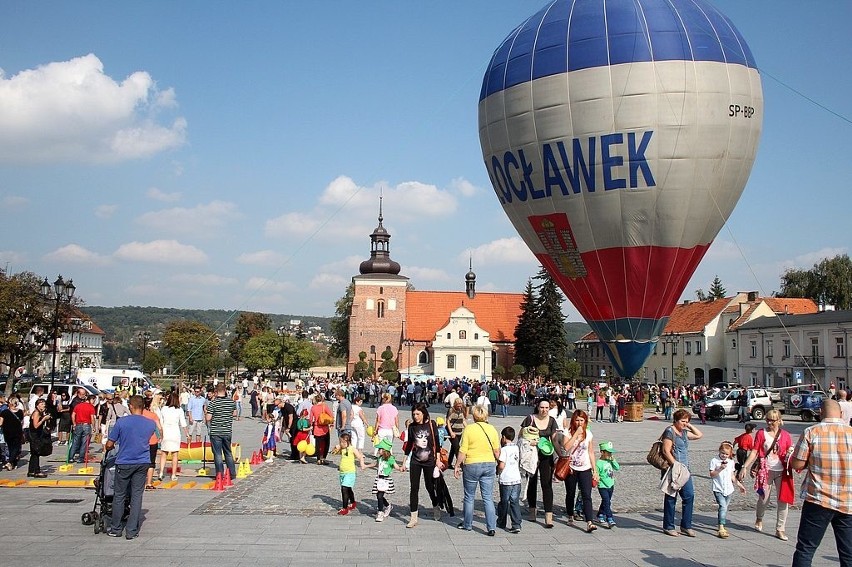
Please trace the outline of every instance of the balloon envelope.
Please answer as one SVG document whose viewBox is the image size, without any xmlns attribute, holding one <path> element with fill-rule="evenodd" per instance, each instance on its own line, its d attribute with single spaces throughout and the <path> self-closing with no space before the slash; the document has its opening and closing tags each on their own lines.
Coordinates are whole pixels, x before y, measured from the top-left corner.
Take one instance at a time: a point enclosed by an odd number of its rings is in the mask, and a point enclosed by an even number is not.
<svg viewBox="0 0 852 567">
<path fill-rule="evenodd" d="M 483 156 L 494 190 L 516 230 L 595 332 L 621 377 L 631 377 L 643 366 L 692 274 L 739 199 L 754 162 L 762 124 L 763 104 L 761 82 L 752 53 L 730 21 L 709 3 L 699 0 L 555 0 L 517 27 L 496 50 L 484 76 L 479 105 L 479 130 Z"/>
</svg>

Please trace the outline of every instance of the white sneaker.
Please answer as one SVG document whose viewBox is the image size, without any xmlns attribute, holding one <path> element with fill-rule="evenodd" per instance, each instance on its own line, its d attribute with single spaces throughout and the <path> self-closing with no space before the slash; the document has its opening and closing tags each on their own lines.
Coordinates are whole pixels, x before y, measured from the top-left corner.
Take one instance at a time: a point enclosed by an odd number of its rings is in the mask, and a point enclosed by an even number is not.
<svg viewBox="0 0 852 567">
<path fill-rule="evenodd" d="M 273 458 L 269 458 L 265 460 L 265 463 L 273 463 L 274 461 L 274 459 Z"/>
<path fill-rule="evenodd" d="M 390 516 L 392 509 L 392 505 L 389 503 L 384 512 L 384 516 L 385 518 L 389 516 Z"/>
<path fill-rule="evenodd" d="M 375 521 L 378 522 L 383 522 L 386 516 L 385 513 L 380 511 L 379 513 L 378 511 Z"/>
</svg>

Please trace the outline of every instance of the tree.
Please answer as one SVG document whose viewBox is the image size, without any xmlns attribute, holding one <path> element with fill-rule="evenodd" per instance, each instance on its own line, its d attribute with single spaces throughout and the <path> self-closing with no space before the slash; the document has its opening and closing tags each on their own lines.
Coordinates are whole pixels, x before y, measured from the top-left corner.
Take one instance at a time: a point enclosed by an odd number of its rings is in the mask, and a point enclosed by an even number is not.
<svg viewBox="0 0 852 567">
<path fill-rule="evenodd" d="M 515 378 L 522 376 L 526 373 L 526 369 L 523 365 L 515 364 L 510 367 L 509 373 Z"/>
<path fill-rule="evenodd" d="M 6 382 L 5 393 L 7 399 L 13 392 L 15 370 L 36 358 L 44 346 L 49 343 L 53 330 L 53 313 L 41 292 L 39 277 L 31 272 L 25 272 L 9 276 L 0 269 L 0 327 L 3 331 L 0 335 L 0 364 L 5 364 L 8 370 L 9 377 Z M 65 318 L 60 311 L 59 321 L 61 325 Z"/>
<path fill-rule="evenodd" d="M 168 359 L 160 350 L 153 348 L 147 347 L 144 362 L 142 369 L 146 374 L 153 374 L 162 370 L 168 364 Z"/>
<path fill-rule="evenodd" d="M 685 361 L 681 360 L 677 367 L 674 370 L 674 376 L 677 384 L 683 384 L 688 376 L 689 373 Z"/>
<path fill-rule="evenodd" d="M 354 365 L 353 372 L 353 378 L 357 380 L 365 380 L 373 377 L 372 366 L 372 361 L 366 362 L 367 354 L 364 350 L 359 353 L 359 361 Z"/>
<path fill-rule="evenodd" d="M 823 259 L 810 270 L 801 270 L 789 269 L 783 274 L 781 289 L 776 295 L 782 297 L 794 297 L 809 298 L 822 305 L 831 305 L 840 310 L 852 309 L 852 262 L 847 254 L 842 254 L 830 259 Z"/>
<path fill-rule="evenodd" d="M 184 373 L 197 376 L 204 376 L 210 373 L 216 366 L 216 358 L 215 354 L 218 348 L 219 339 L 213 329 L 201 322 L 180 320 L 171 322 L 167 327 L 163 335 L 163 345 L 169 355 L 175 373 Z"/>
<path fill-rule="evenodd" d="M 265 332 L 270 330 L 272 325 L 271 318 L 266 314 L 255 312 L 241 312 L 236 323 L 234 333 L 234 337 L 228 347 L 229 354 L 236 360 L 244 362 L 242 358 L 243 354 L 243 349 L 248 340 Z"/>
<path fill-rule="evenodd" d="M 565 375 L 564 377 L 566 381 L 574 382 L 580 377 L 581 373 L 581 364 L 575 359 L 571 359 L 566 362 L 565 371 Z"/>
<path fill-rule="evenodd" d="M 251 337 L 245 344 L 242 349 L 242 361 L 248 370 L 253 373 L 259 370 L 276 368 L 277 361 L 281 360 L 280 354 L 282 341 L 275 332 L 269 330 L 257 335 Z M 284 337 L 285 340 L 292 337 Z"/>
<path fill-rule="evenodd" d="M 354 298 L 354 283 L 350 283 L 343 296 L 335 303 L 335 315 L 332 319 L 330 325 L 330 333 L 333 340 L 329 352 L 331 356 L 343 358 L 348 361 L 349 351 L 349 332 L 350 320 Z"/>
<path fill-rule="evenodd" d="M 394 354 L 389 346 L 381 353 L 382 362 L 379 368 L 379 372 L 381 373 L 382 379 L 391 382 L 397 382 L 400 376 Z"/>
<path fill-rule="evenodd" d="M 521 311 L 515 330 L 515 361 L 529 368 L 534 368 L 544 360 L 544 354 L 542 348 L 542 344 L 538 339 L 540 335 L 539 321 L 536 311 L 536 298 L 534 289 L 531 279 L 528 280 L 520 307 Z"/>
<path fill-rule="evenodd" d="M 707 300 L 711 300 L 724 299 L 727 295 L 727 291 L 723 285 L 717 274 L 712 282 L 707 296 Z"/>
<path fill-rule="evenodd" d="M 539 341 L 543 352 L 543 360 L 539 362 L 548 365 L 551 375 L 561 380 L 565 375 L 565 366 L 567 358 L 568 346 L 565 334 L 564 317 L 561 306 L 565 299 L 551 275 L 542 267 L 536 277 L 541 281 L 537 289 L 536 313 L 538 320 Z"/>
</svg>

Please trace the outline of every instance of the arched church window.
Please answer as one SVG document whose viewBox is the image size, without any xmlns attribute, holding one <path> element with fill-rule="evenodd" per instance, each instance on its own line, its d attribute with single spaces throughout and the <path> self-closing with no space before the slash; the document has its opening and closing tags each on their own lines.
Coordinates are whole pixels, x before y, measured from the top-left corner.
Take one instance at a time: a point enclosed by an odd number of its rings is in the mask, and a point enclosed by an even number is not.
<svg viewBox="0 0 852 567">
<path fill-rule="evenodd" d="M 466 339 L 466 331 L 464 330 L 460 330 L 459 333 L 459 339 Z"/>
<path fill-rule="evenodd" d="M 385 316 L 385 304 L 384 300 L 379 300 L 377 303 L 377 317 L 380 318 L 384 318 Z"/>
</svg>

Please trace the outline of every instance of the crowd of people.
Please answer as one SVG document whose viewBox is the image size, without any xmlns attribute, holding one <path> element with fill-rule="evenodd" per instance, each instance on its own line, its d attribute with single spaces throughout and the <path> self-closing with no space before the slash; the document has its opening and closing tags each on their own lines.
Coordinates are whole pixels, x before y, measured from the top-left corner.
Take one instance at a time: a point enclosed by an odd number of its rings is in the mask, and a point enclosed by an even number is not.
<svg viewBox="0 0 852 567">
<path fill-rule="evenodd" d="M 120 450 L 116 494 L 127 495 L 132 505 L 130 518 L 115 518 L 109 535 L 138 536 L 142 492 L 171 465 L 171 480 L 178 474 L 177 458 L 181 440 L 210 441 L 217 475 L 237 477 L 230 441 L 233 421 L 241 419 L 246 399 L 252 416 L 265 422 L 261 446 L 268 461 L 279 455 L 298 463 L 326 465 L 329 453 L 336 455 L 341 491 L 341 516 L 353 511 L 358 470 L 375 469 L 371 492 L 377 496 L 376 521 L 384 521 L 392 512 L 393 474 L 409 474 L 408 529 L 420 523 L 420 487 L 425 487 L 434 520 L 456 512 L 445 474 L 462 480 L 463 499 L 459 529 L 472 530 L 477 490 L 485 511 L 485 533 L 492 537 L 498 528 L 519 534 L 524 522 L 521 505 L 525 501 L 527 522 L 538 523 L 541 510 L 545 530 L 554 528 L 554 483 L 566 483 L 565 513 L 568 523 L 579 522 L 586 533 L 618 525 L 612 509 L 620 467 L 614 441 L 595 439 L 592 423 L 621 420 L 623 402 L 649 400 L 670 422 L 659 436 L 667 469 L 661 474 L 660 490 L 664 493 L 662 532 L 670 536 L 697 536 L 691 522 L 695 493 L 689 457 L 689 444 L 704 435 L 691 421 L 691 412 L 677 406 L 688 405 L 709 393 L 701 387 L 674 389 L 635 385 L 577 388 L 558 384 L 498 383 L 482 384 L 462 380 L 404 384 L 348 383 L 340 379 L 309 380 L 297 391 L 279 391 L 271 384 L 234 380 L 133 394 L 129 391 L 92 396 L 80 387 L 72 398 L 34 391 L 26 401 L 19 396 L 0 400 L 0 431 L 4 435 L 0 455 L 4 469 L 15 469 L 21 456 L 24 430 L 30 447 L 28 476 L 43 478 L 38 459 L 52 451 L 54 432 L 57 446 L 67 447 L 67 462 L 88 462 L 92 440 Z M 794 564 L 807 565 L 829 524 L 834 528 L 842 565 L 848 565 L 852 476 L 850 442 L 852 403 L 841 389 L 836 400 L 825 400 L 822 423 L 807 429 L 797 443 L 783 426 L 782 414 L 770 409 L 760 430 L 751 422 L 734 441 L 721 440 L 718 453 L 707 465 L 712 493 L 718 505 L 717 537 L 728 538 L 727 511 L 734 493 L 752 481 L 757 494 L 754 529 L 762 532 L 765 513 L 774 493 L 776 513 L 774 537 L 786 541 L 786 515 L 795 498 L 793 471 L 806 469 L 805 499 Z M 518 424 L 497 430 L 488 420 L 515 404 L 531 404 L 530 412 Z M 363 404 L 377 407 L 375 420 L 367 420 Z M 403 453 L 398 461 L 392 450 L 397 439 L 402 441 Z M 432 417 L 429 406 L 443 402 L 444 410 Z M 601 504 L 595 511 L 591 495 L 597 489 Z M 676 522 L 678 497 L 681 501 L 680 522 Z M 494 485 L 498 485 L 499 502 L 493 500 Z"/>
</svg>

